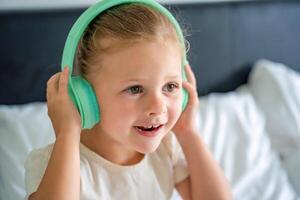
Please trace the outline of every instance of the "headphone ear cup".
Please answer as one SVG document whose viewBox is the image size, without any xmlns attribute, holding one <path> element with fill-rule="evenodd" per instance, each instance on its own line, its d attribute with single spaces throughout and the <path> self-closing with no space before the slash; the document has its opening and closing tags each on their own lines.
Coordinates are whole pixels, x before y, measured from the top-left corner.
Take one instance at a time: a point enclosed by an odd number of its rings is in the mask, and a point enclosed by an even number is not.
<svg viewBox="0 0 300 200">
<path fill-rule="evenodd" d="M 184 111 L 188 103 L 189 96 L 188 91 L 184 88 L 182 88 L 183 97 L 182 106 L 182 111 Z M 187 79 L 185 71 L 185 65 L 189 63 L 186 61 L 184 61 L 184 63 L 182 67 L 182 73 L 183 81 L 187 81 Z"/>
<path fill-rule="evenodd" d="M 188 91 L 187 90 L 183 88 L 182 90 L 183 94 L 182 110 L 183 111 L 184 111 L 187 105 L 188 101 Z"/>
<path fill-rule="evenodd" d="M 97 98 L 91 84 L 81 76 L 76 76 L 71 78 L 73 89 L 73 93 L 74 94 L 70 95 L 72 100 L 75 104 L 81 116 L 82 126 L 83 129 L 89 129 L 93 127 L 94 125 L 100 121 L 100 110 L 98 104 Z"/>
</svg>

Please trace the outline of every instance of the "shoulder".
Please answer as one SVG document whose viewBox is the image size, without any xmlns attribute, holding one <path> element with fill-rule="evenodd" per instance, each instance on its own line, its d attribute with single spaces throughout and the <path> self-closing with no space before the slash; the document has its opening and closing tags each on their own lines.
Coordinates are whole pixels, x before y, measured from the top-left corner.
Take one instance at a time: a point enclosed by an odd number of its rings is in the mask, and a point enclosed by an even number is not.
<svg viewBox="0 0 300 200">
<path fill-rule="evenodd" d="M 25 166 L 25 179 L 26 193 L 26 197 L 27 197 L 32 193 L 36 191 L 38 186 L 39 185 L 45 170 L 48 164 L 48 163 L 53 146 L 53 144 L 50 144 L 46 146 L 41 148 L 32 150 L 27 157 L 25 161 L 24 168 Z"/>
<path fill-rule="evenodd" d="M 174 178 L 175 184 L 182 182 L 185 179 L 189 176 L 189 173 L 187 167 L 187 163 L 183 150 L 174 133 L 175 132 L 169 132 L 165 137 L 162 142 L 165 147 L 169 151 L 173 167 L 174 173 Z"/>
<path fill-rule="evenodd" d="M 177 159 L 178 153 L 179 152 L 181 151 L 181 147 L 175 135 L 171 130 L 163 139 L 161 145 L 168 153 L 171 159 L 174 161 Z"/>
</svg>

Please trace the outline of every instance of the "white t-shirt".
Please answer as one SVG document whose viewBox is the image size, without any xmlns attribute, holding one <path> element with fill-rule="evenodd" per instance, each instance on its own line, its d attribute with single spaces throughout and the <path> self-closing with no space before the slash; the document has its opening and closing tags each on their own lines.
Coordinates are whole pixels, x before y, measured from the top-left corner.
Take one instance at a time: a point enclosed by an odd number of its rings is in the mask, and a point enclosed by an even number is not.
<svg viewBox="0 0 300 200">
<path fill-rule="evenodd" d="M 187 168 L 187 164 L 183 153 L 174 133 L 170 132 L 165 137 L 155 152 L 145 155 L 143 159 L 137 164 L 129 166 L 122 166 L 111 162 L 105 159 L 88 148 L 80 142 L 80 200 L 97 200 L 101 199 L 108 200 L 117 200 L 121 199 L 138 200 L 142 199 L 147 200 L 160 199 L 158 200 L 171 199 L 173 190 L 176 184 L 182 181 L 189 176 Z M 32 151 L 27 158 L 25 165 L 26 172 L 25 177 L 27 198 L 32 193 L 36 191 L 42 178 L 48 163 L 54 143 L 48 146 Z"/>
</svg>

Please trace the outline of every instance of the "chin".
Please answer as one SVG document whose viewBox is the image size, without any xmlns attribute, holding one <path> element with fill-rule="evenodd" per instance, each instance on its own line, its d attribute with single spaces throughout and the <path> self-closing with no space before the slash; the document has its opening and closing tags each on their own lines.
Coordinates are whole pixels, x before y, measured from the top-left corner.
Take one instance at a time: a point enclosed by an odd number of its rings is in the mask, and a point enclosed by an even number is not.
<svg viewBox="0 0 300 200">
<path fill-rule="evenodd" d="M 150 150 L 145 150 L 137 151 L 140 153 L 145 154 L 149 154 L 155 152 L 155 150 L 158 148 Z"/>
<path fill-rule="evenodd" d="M 139 146 L 138 150 L 137 148 L 136 150 L 141 153 L 143 154 L 147 154 L 152 153 L 157 150 L 157 149 L 159 146 L 161 142 L 160 142 L 156 144 L 144 144 L 144 146 Z"/>
</svg>

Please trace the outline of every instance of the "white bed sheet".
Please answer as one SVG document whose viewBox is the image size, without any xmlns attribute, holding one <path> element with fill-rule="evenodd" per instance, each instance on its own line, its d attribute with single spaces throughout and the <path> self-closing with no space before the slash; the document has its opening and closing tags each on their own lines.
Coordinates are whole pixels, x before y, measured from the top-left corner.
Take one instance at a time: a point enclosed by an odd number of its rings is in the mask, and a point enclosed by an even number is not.
<svg viewBox="0 0 300 200">
<path fill-rule="evenodd" d="M 202 99 L 200 111 L 200 130 L 203 138 L 210 148 L 215 158 L 223 169 L 226 176 L 232 187 L 234 199 L 243 200 L 255 200 L 253 199 L 267 200 L 296 199 L 296 195 L 292 187 L 289 182 L 286 172 L 282 166 L 277 153 L 271 147 L 270 141 L 265 130 L 265 119 L 263 114 L 257 107 L 253 97 L 250 92 L 248 86 L 242 86 L 235 91 L 225 94 L 212 94 Z"/>
</svg>

